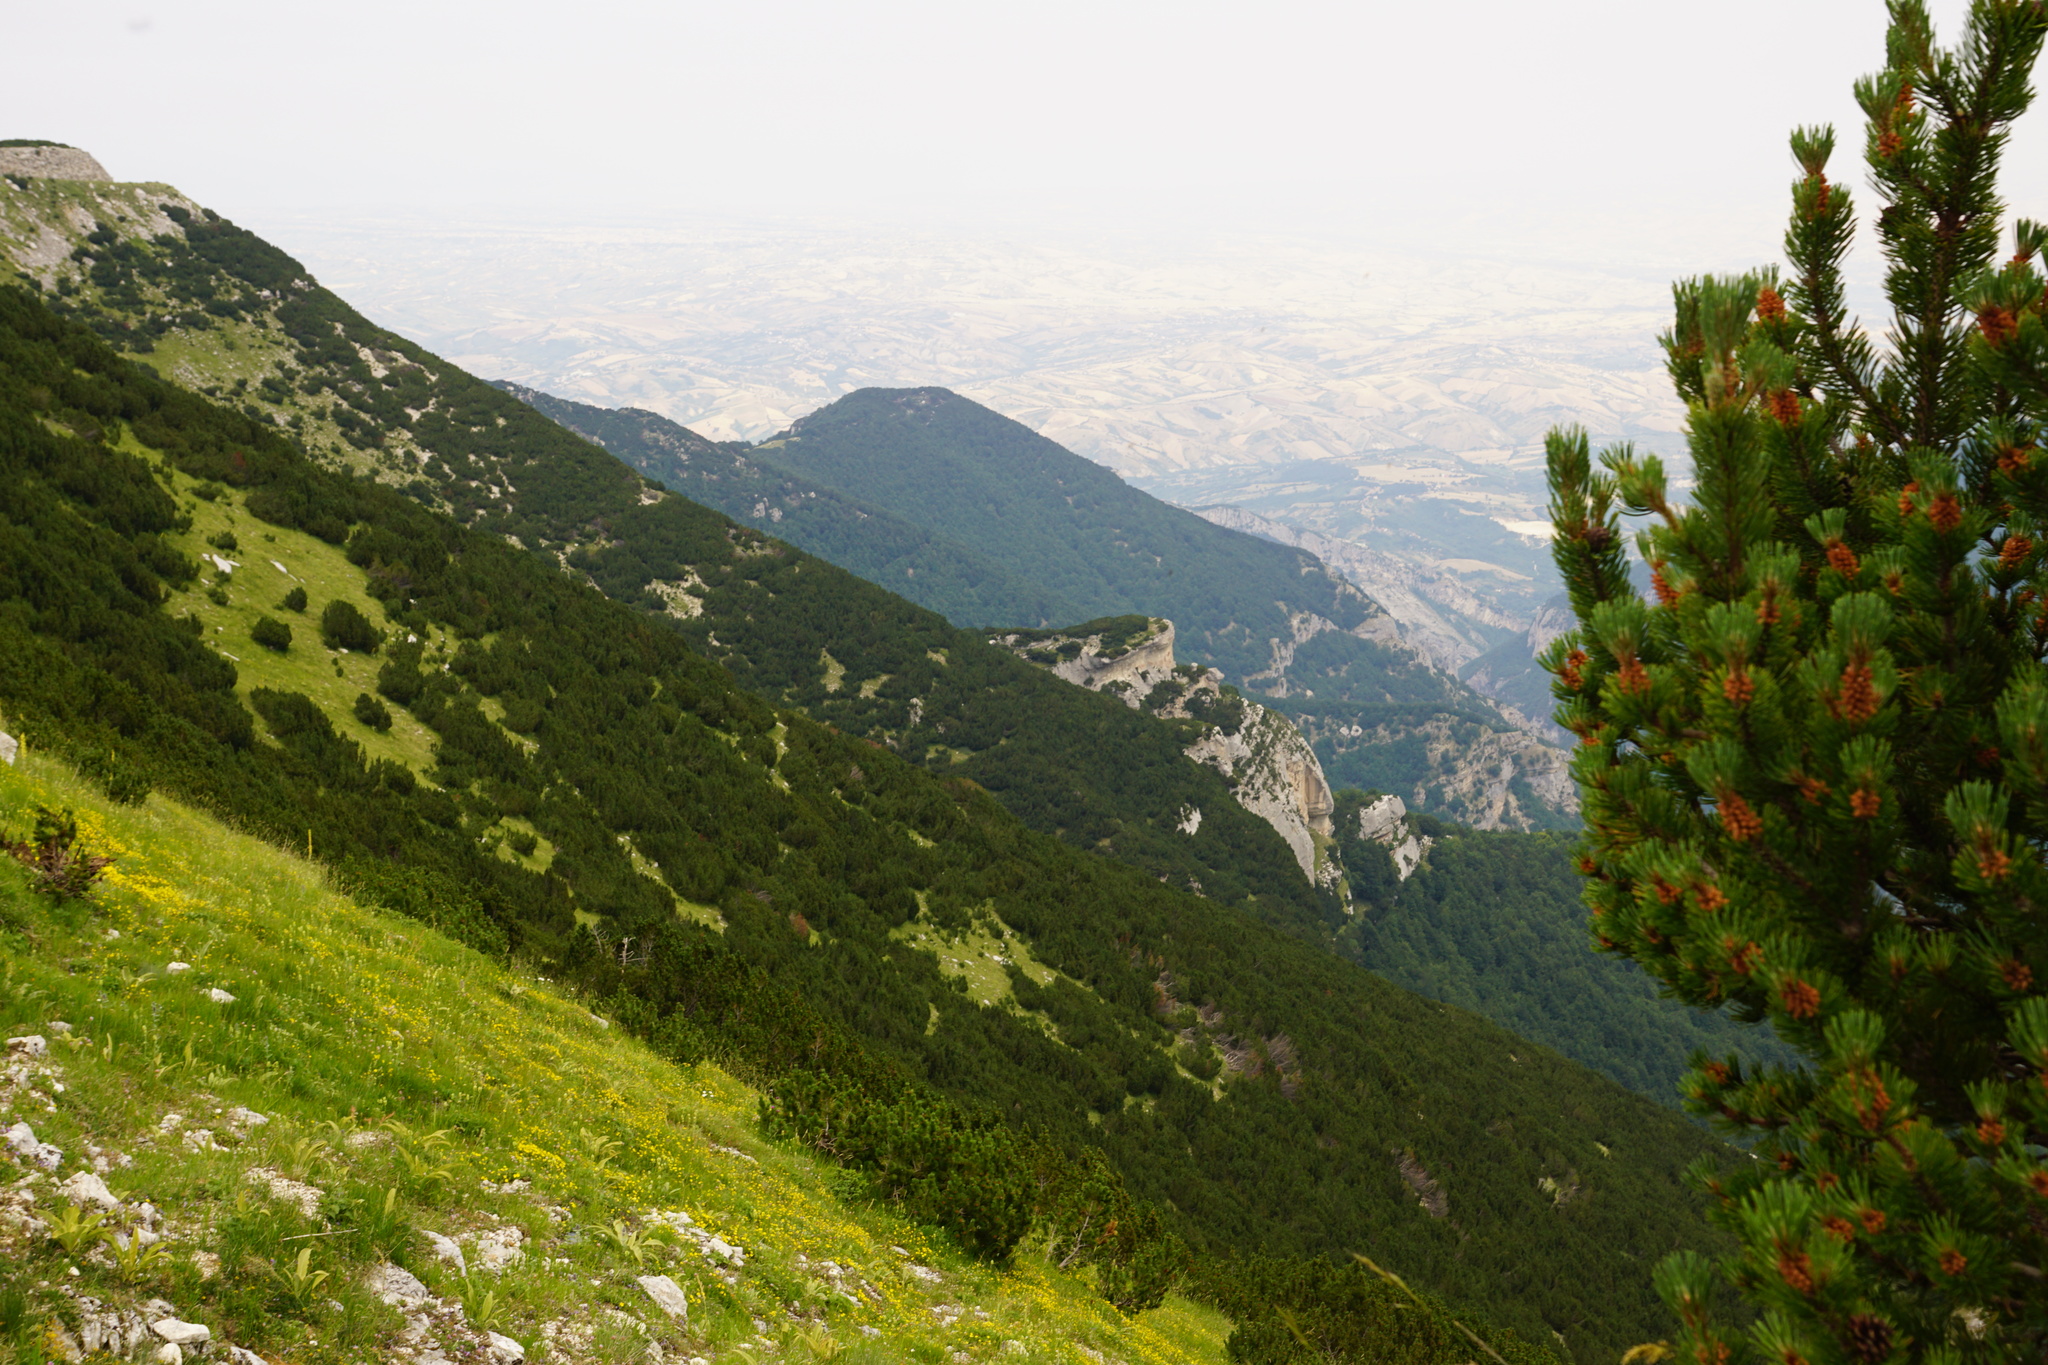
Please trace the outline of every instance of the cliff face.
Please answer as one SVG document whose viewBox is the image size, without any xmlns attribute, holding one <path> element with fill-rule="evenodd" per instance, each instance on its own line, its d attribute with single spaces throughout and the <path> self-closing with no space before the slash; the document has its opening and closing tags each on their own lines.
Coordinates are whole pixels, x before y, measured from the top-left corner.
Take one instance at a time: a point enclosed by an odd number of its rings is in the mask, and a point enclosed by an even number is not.
<svg viewBox="0 0 2048 1365">
<path fill-rule="evenodd" d="M 28 177 L 111 182 L 112 177 L 90 154 L 74 147 L 47 144 L 43 145 L 0 145 L 0 173 Z"/>
<path fill-rule="evenodd" d="M 1067 631 L 1010 632 L 997 639 L 1070 683 L 1119 696 L 1129 706 L 1169 720 L 1193 719 L 1204 723 L 1199 735 L 1184 751 L 1189 758 L 1218 770 L 1229 782 L 1236 802 L 1280 833 L 1307 879 L 1318 885 L 1335 886 L 1341 874 L 1329 845 L 1335 801 L 1318 759 L 1298 729 L 1287 716 L 1224 691 L 1220 671 L 1175 663 L 1173 623 L 1163 618 L 1114 618 Z M 1202 821 L 1198 809 L 1184 812 L 1182 831 L 1192 834 Z"/>
</svg>

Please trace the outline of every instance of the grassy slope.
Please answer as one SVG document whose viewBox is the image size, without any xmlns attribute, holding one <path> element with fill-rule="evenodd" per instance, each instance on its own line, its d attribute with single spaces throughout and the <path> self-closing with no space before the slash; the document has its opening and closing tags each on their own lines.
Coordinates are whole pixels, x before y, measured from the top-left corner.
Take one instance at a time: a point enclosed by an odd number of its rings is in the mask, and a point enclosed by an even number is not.
<svg viewBox="0 0 2048 1365">
<path fill-rule="evenodd" d="M 884 1209 L 858 1202 L 844 1173 L 757 1137 L 754 1093 L 714 1066 L 672 1067 L 539 980 L 506 970 L 415 923 L 364 909 L 329 889 L 321 869 L 157 796 L 141 808 L 111 807 L 56 762 L 34 755 L 0 772 L 0 828 L 20 833 L 34 804 L 74 807 L 86 842 L 118 858 L 94 903 L 59 905 L 28 891 L 22 869 L 0 863 L 0 1012 L 8 1035 L 46 1034 L 59 1018 L 77 1031 L 49 1057 L 62 1094 L 11 1092 L 4 1122 L 27 1121 L 68 1158 L 56 1176 L 31 1179 L 38 1217 L 64 1207 L 52 1184 L 83 1168 L 89 1146 L 134 1160 L 107 1172 L 108 1184 L 167 1216 L 166 1258 L 128 1278 L 100 1251 L 80 1256 L 73 1289 L 121 1307 L 159 1296 L 224 1339 L 299 1361 L 353 1360 L 390 1351 L 405 1321 L 362 1287 L 362 1272 L 382 1254 L 420 1274 L 447 1304 L 495 1291 L 501 1303 L 497 1329 L 537 1353 L 552 1335 L 560 1360 L 640 1359 L 644 1325 L 671 1351 L 741 1360 L 781 1345 L 790 1360 L 841 1350 L 847 1361 L 1010 1359 L 1082 1363 L 1094 1351 L 1128 1362 L 1221 1361 L 1225 1319 L 1180 1300 L 1130 1321 L 1034 1253 L 1001 1272 L 960 1257 Z M 747 1254 L 731 1274 L 696 1251 L 653 1250 L 640 1268 L 603 1232 L 617 1219 L 636 1229 L 651 1208 L 682 1211 Z M 0 1259 L 21 1269 L 34 1320 L 77 1320 L 75 1303 L 57 1292 L 74 1258 L 18 1225 L 0 1228 Z M 423 1231 L 461 1237 L 510 1226 L 523 1233 L 523 1260 L 499 1275 L 462 1280 L 430 1253 Z M 260 1165 L 296 1176 L 326 1194 L 316 1217 L 252 1194 L 245 1172 Z M 661 1320 L 632 1278 L 660 1270 L 684 1285 L 692 1307 L 687 1330 Z M 270 1271 L 307 1246 L 329 1278 L 300 1310 Z M 212 1131 L 224 1150 L 195 1152 L 157 1129 L 168 1112 Z M 241 1105 L 272 1118 L 238 1142 L 221 1111 Z M 471 1331 L 446 1314 L 431 1329 L 450 1351 L 474 1344 Z M 378 1233 L 383 1194 L 398 1189 L 397 1217 Z M 410 1175 L 406 1147 L 447 1178 Z M 415 1136 L 355 1145 L 390 1123 Z M 204 1279 L 199 1252 L 220 1257 L 220 1273 Z M 496 1193 L 484 1184 L 515 1179 L 531 1189 Z M 444 1148 L 417 1139 L 435 1129 L 450 1135 Z M 918 1279 L 910 1264 L 935 1267 L 938 1281 Z"/>
</svg>

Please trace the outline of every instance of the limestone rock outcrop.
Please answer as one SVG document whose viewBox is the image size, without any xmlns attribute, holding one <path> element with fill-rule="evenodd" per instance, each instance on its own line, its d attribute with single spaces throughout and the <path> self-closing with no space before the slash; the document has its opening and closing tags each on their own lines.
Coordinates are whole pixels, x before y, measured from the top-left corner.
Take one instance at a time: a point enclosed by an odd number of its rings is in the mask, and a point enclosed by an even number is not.
<svg viewBox="0 0 2048 1365">
<path fill-rule="evenodd" d="M 29 177 L 110 182 L 113 178 L 94 157 L 81 149 L 60 145 L 0 146 L 0 173 Z"/>
<path fill-rule="evenodd" d="M 1416 833 L 1408 827 L 1406 806 L 1399 796 L 1388 794 L 1361 808 L 1358 813 L 1358 834 L 1361 839 L 1378 842 L 1387 847 L 1400 880 L 1406 881 L 1420 865 L 1434 839 Z"/>
<path fill-rule="evenodd" d="M 1010 632 L 995 639 L 1075 685 L 1118 695 L 1127 705 L 1167 718 L 1195 717 L 1212 723 L 1184 753 L 1224 775 L 1240 805 L 1272 826 L 1289 847 L 1307 880 L 1334 887 L 1342 874 L 1329 849 L 1335 801 L 1316 754 L 1289 717 L 1239 697 L 1226 702 L 1220 671 L 1175 663 L 1173 622 L 1151 617 L 1141 629 L 1108 622 L 1100 630 Z M 1180 829 L 1191 836 L 1200 825 L 1200 811 L 1184 811 Z"/>
</svg>

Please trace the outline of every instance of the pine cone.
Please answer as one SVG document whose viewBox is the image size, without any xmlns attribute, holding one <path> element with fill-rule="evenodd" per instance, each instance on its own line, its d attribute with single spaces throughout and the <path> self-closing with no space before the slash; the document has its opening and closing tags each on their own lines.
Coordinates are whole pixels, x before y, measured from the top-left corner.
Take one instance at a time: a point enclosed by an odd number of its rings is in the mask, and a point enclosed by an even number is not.
<svg viewBox="0 0 2048 1365">
<path fill-rule="evenodd" d="M 1878 1365 L 1890 1356 L 1893 1344 L 1893 1330 L 1889 1322 L 1877 1316 L 1860 1314 L 1850 1316 L 1847 1325 L 1847 1347 L 1853 1358 L 1868 1365 Z"/>
</svg>

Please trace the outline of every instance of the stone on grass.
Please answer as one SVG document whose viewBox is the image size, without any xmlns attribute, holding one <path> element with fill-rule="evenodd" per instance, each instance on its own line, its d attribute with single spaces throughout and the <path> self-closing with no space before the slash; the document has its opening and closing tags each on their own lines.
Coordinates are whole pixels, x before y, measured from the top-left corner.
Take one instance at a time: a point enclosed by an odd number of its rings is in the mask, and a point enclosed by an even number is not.
<svg viewBox="0 0 2048 1365">
<path fill-rule="evenodd" d="M 19 741 L 13 736 L 4 732 L 0 732 L 0 761 L 12 766 L 16 763 L 19 753 Z"/>
<path fill-rule="evenodd" d="M 46 1028 L 52 1036 L 69 1036 L 73 1031 L 73 1026 L 63 1020 L 54 1020 L 46 1023 Z"/>
<path fill-rule="evenodd" d="M 440 1234 L 429 1231 L 424 1233 L 437 1257 L 454 1265 L 458 1273 L 467 1273 L 467 1262 L 461 1247 L 452 1239 Z"/>
<path fill-rule="evenodd" d="M 165 971 L 166 975 L 176 975 L 192 970 L 191 965 L 180 961 L 173 961 L 166 964 Z"/>
<path fill-rule="evenodd" d="M 55 1171 L 63 1162 L 63 1151 L 52 1144 L 39 1142 L 30 1126 L 24 1122 L 18 1122 L 5 1131 L 5 1140 L 9 1149 L 22 1159 L 39 1166 L 46 1171 Z"/>
<path fill-rule="evenodd" d="M 371 1268 L 366 1278 L 367 1288 L 387 1305 L 397 1307 L 431 1300 L 432 1293 L 425 1284 L 409 1272 L 395 1265 L 384 1263 Z"/>
<path fill-rule="evenodd" d="M 175 1343 L 167 1343 L 158 1347 L 151 1358 L 160 1365 L 182 1365 L 184 1353 L 181 1347 Z"/>
<path fill-rule="evenodd" d="M 523 1259 L 523 1232 L 515 1226 L 506 1226 L 478 1234 L 474 1240 L 476 1259 L 479 1268 L 487 1272 L 496 1273 Z"/>
<path fill-rule="evenodd" d="M 226 1359 L 230 1365 L 270 1365 L 263 1357 L 253 1351 L 237 1346 L 229 1346 L 226 1351 Z"/>
<path fill-rule="evenodd" d="M 637 1278 L 636 1282 L 656 1305 L 670 1317 L 688 1327 L 688 1308 L 686 1296 L 681 1288 L 671 1277 L 664 1275 L 644 1275 Z"/>
<path fill-rule="evenodd" d="M 525 1357 L 525 1348 L 515 1340 L 495 1332 L 486 1332 L 491 1354 L 500 1361 L 523 1361 Z"/>
<path fill-rule="evenodd" d="M 41 1058 L 47 1055 L 48 1049 L 47 1039 L 40 1035 L 28 1035 L 10 1038 L 6 1045 L 10 1054 L 32 1058 Z"/>
<path fill-rule="evenodd" d="M 225 990 L 216 987 L 209 989 L 208 996 L 211 1001 L 218 1004 L 230 1004 L 235 1002 L 237 997 Z"/>
<path fill-rule="evenodd" d="M 164 1341 L 179 1346 L 195 1346 L 207 1343 L 211 1338 L 210 1329 L 204 1325 L 182 1321 L 174 1317 L 167 1317 L 151 1324 L 151 1330 Z"/>
<path fill-rule="evenodd" d="M 105 1212 L 112 1212 L 120 1207 L 120 1201 L 113 1195 L 99 1175 L 82 1171 L 73 1174 L 59 1185 L 59 1192 L 75 1204 L 89 1204 Z"/>
</svg>

